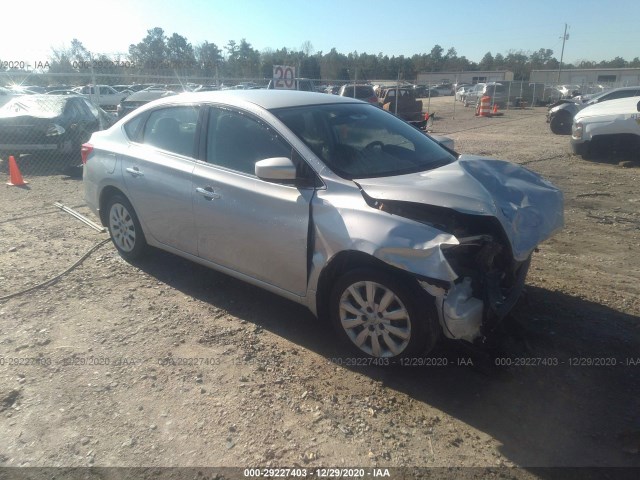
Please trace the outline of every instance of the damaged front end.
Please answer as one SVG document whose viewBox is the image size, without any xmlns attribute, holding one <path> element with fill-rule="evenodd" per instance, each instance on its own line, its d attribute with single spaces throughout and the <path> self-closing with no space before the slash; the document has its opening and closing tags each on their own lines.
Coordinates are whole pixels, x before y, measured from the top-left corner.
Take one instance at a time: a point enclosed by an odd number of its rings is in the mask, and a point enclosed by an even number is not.
<svg viewBox="0 0 640 480">
<path fill-rule="evenodd" d="M 522 292 L 530 262 L 530 256 L 522 261 L 515 260 L 508 242 L 496 217 L 464 214 L 445 208 L 399 201 L 381 201 L 368 198 L 368 202 L 373 201 L 377 208 L 388 213 L 424 223 L 455 236 L 459 245 L 441 245 L 444 259 L 458 278 L 447 283 L 419 275 L 419 284 L 436 299 L 436 305 L 444 334 L 449 338 L 466 340 L 471 342 L 493 328 L 515 305 Z"/>
<path fill-rule="evenodd" d="M 531 259 L 531 254 L 538 244 L 560 229 L 563 223 L 561 192 L 532 172 L 506 162 L 474 158 L 464 160 L 420 176 L 412 188 L 401 190 L 387 187 L 383 190 L 372 182 L 363 181 L 359 186 L 367 204 L 376 209 L 421 223 L 454 236 L 458 243 L 441 244 L 442 259 L 455 274 L 453 280 L 416 274 L 420 285 L 435 298 L 441 326 L 446 337 L 473 341 L 493 329 L 515 306 L 523 290 Z M 440 205 L 434 205 L 436 199 L 440 201 Z"/>
</svg>

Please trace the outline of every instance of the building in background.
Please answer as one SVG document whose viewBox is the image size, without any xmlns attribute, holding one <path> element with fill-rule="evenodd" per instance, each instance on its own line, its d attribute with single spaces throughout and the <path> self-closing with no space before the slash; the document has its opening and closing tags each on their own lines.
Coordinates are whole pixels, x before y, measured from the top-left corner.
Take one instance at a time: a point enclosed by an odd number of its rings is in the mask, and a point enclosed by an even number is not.
<svg viewBox="0 0 640 480">
<path fill-rule="evenodd" d="M 514 77 L 514 73 L 510 71 L 459 71 L 457 72 L 426 72 L 418 73 L 416 83 L 420 85 L 435 85 L 445 83 L 457 84 L 464 83 L 471 84 L 491 82 L 513 81 Z"/>
<path fill-rule="evenodd" d="M 548 85 L 565 84 L 578 85 L 582 86 L 589 85 L 601 85 L 607 87 L 614 87 L 633 86 L 640 85 L 640 68 L 590 68 L 588 69 L 570 69 L 562 70 L 558 76 L 558 69 L 552 70 L 532 70 L 530 78 L 530 82 L 540 82 Z"/>
</svg>

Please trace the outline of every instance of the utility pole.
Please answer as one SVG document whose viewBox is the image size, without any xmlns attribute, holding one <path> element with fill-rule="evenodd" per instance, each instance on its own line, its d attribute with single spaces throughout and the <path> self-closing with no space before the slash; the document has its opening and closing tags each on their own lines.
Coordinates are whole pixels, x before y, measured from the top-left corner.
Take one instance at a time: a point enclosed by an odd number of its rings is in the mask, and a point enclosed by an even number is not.
<svg viewBox="0 0 640 480">
<path fill-rule="evenodd" d="M 560 83 L 560 79 L 562 67 L 564 50 L 565 46 L 565 42 L 569 39 L 569 35 L 567 33 L 567 25 L 565 22 L 564 34 L 562 38 L 563 40 L 561 55 L 560 63 L 558 73 L 557 83 L 559 84 Z"/>
</svg>

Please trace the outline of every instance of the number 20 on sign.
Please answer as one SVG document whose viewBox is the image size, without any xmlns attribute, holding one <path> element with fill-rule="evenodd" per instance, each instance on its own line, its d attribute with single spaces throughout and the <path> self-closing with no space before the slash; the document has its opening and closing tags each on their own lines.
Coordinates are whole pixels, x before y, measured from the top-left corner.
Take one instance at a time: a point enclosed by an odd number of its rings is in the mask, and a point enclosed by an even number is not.
<svg viewBox="0 0 640 480">
<path fill-rule="evenodd" d="M 273 67 L 273 80 L 275 89 L 295 89 L 295 67 L 287 66 L 277 65 Z"/>
</svg>

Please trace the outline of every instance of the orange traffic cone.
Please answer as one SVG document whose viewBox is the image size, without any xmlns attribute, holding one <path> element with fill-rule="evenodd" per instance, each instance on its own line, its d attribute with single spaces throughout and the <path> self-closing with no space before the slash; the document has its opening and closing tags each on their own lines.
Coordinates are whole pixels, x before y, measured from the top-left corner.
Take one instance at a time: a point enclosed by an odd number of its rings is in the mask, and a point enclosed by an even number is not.
<svg viewBox="0 0 640 480">
<path fill-rule="evenodd" d="M 498 105 L 496 104 L 494 104 L 492 112 L 493 115 L 496 115 L 498 112 Z"/>
<path fill-rule="evenodd" d="M 18 186 L 22 186 L 27 184 L 28 182 L 24 181 L 16 162 L 15 158 L 11 155 L 9 158 L 9 182 L 7 182 L 7 185 Z"/>
</svg>

